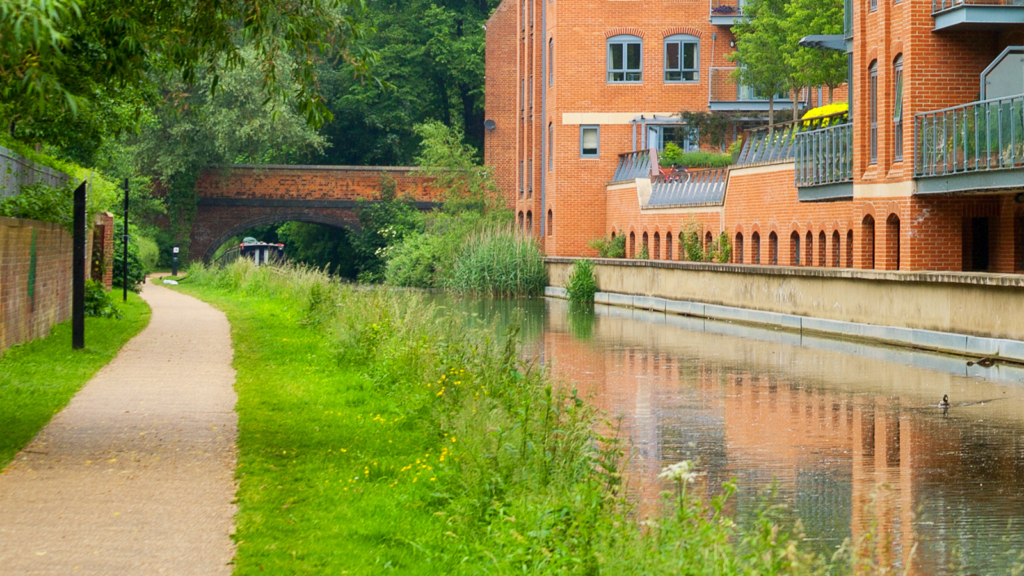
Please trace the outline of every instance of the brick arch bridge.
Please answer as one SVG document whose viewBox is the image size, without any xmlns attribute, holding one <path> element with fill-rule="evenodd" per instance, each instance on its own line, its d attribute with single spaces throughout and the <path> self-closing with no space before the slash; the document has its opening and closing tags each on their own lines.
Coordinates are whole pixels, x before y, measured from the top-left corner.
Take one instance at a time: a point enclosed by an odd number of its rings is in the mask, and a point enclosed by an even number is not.
<svg viewBox="0 0 1024 576">
<path fill-rule="evenodd" d="M 299 221 L 358 230 L 359 225 L 355 209 L 359 199 L 372 201 L 381 189 L 382 179 L 388 177 L 394 179 L 399 196 L 409 195 L 415 200 L 417 208 L 425 210 L 438 206 L 435 194 L 429 187 L 430 179 L 419 173 L 419 169 L 406 167 L 247 165 L 212 168 L 202 175 L 197 183 L 198 201 L 190 239 L 190 259 L 208 261 L 224 242 L 249 228 L 290 221 Z"/>
</svg>

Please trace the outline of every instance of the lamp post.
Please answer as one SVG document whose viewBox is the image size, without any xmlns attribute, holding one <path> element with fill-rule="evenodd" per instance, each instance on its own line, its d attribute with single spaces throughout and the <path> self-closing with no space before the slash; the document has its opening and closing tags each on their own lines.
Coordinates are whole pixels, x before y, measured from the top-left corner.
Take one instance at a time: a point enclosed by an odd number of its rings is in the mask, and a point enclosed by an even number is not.
<svg viewBox="0 0 1024 576">
<path fill-rule="evenodd" d="M 86 241 L 86 183 L 84 180 L 73 193 L 73 255 L 72 278 L 72 348 L 77 350 L 84 348 L 85 315 L 84 314 Z"/>
</svg>

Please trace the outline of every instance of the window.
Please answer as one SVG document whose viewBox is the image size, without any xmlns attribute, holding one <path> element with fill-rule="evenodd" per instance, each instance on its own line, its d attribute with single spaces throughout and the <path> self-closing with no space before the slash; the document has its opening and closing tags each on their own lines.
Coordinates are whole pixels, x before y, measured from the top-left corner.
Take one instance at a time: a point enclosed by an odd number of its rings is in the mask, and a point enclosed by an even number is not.
<svg viewBox="0 0 1024 576">
<path fill-rule="evenodd" d="M 870 0 L 870 2 L 869 7 L 870 11 L 876 11 L 878 6 L 877 1 L 878 0 Z"/>
<path fill-rule="evenodd" d="M 642 82 L 642 41 L 639 37 L 628 35 L 612 36 L 608 41 L 608 54 L 607 81 L 614 83 Z"/>
<path fill-rule="evenodd" d="M 659 150 L 664 150 L 666 144 L 673 143 L 680 147 L 683 151 L 695 151 L 699 150 L 699 135 L 696 129 L 687 127 L 686 125 L 675 124 L 673 125 L 647 125 L 647 148 L 656 148 Z"/>
<path fill-rule="evenodd" d="M 671 36 L 665 39 L 665 62 L 664 81 L 669 82 L 699 82 L 699 39 L 693 36 L 680 34 Z"/>
<path fill-rule="evenodd" d="M 878 96 L 877 92 L 878 74 L 878 70 L 877 61 L 873 61 L 869 68 L 870 117 L 870 163 L 877 163 L 878 155 Z"/>
<path fill-rule="evenodd" d="M 896 59 L 894 63 L 895 98 L 893 115 L 894 131 L 894 161 L 902 161 L 903 157 L 903 60 L 901 54 Z"/>
<path fill-rule="evenodd" d="M 532 226 L 533 222 L 532 215 L 532 211 L 527 211 L 526 216 L 526 232 L 531 235 L 533 234 Z"/>
<path fill-rule="evenodd" d="M 525 180 L 524 175 L 524 162 L 520 159 L 519 166 L 519 196 L 521 200 L 523 198 L 524 190 L 524 184 Z"/>
<path fill-rule="evenodd" d="M 521 111 L 525 110 L 525 81 L 524 77 L 521 81 L 521 91 L 520 95 L 521 105 Z"/>
<path fill-rule="evenodd" d="M 529 100 L 531 111 L 534 105 L 534 99 L 533 80 L 533 76 L 530 76 L 529 81 Z"/>
<path fill-rule="evenodd" d="M 534 8 L 533 1 L 531 0 L 529 2 L 530 26 L 533 27 L 534 25 Z"/>
<path fill-rule="evenodd" d="M 752 263 L 760 265 L 760 238 L 759 233 L 755 231 L 751 236 L 752 246 Z"/>
<path fill-rule="evenodd" d="M 553 141 L 553 123 L 549 123 L 548 128 L 548 163 L 547 168 L 550 172 L 553 168 L 553 152 L 554 148 Z"/>
<path fill-rule="evenodd" d="M 549 39 L 548 50 L 548 77 L 549 85 L 553 85 L 554 77 L 554 59 L 553 52 L 554 48 L 553 43 L 553 39 Z"/>
<path fill-rule="evenodd" d="M 522 24 L 521 29 L 524 33 L 526 29 L 527 13 L 527 0 L 522 0 L 523 4 L 522 5 Z"/>
<path fill-rule="evenodd" d="M 553 233 L 553 213 L 551 209 L 547 210 L 547 235 L 552 237 Z"/>
<path fill-rule="evenodd" d="M 599 126 L 581 126 L 580 131 L 580 157 L 593 158 L 599 157 Z"/>
<path fill-rule="evenodd" d="M 742 233 L 737 233 L 735 241 L 735 249 L 734 253 L 736 262 L 741 264 L 744 263 L 744 239 Z"/>
<path fill-rule="evenodd" d="M 673 248 L 673 237 L 671 231 L 667 232 L 665 237 L 666 243 L 666 251 L 665 260 L 673 260 Z"/>
<path fill-rule="evenodd" d="M 532 158 L 528 162 L 528 171 L 527 198 L 532 198 L 533 188 L 533 167 Z"/>
</svg>

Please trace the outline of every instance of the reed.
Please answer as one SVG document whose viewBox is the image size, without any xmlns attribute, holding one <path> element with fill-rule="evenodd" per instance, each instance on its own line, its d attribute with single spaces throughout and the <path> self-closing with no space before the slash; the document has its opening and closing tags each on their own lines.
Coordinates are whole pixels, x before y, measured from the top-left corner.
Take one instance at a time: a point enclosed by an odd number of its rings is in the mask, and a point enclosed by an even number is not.
<svg viewBox="0 0 1024 576">
<path fill-rule="evenodd" d="M 457 257 L 453 274 L 446 287 L 456 292 L 497 297 L 526 297 L 541 295 L 547 283 L 547 275 L 541 250 L 533 237 L 519 233 L 509 226 L 491 226 L 468 236 L 462 253 Z"/>
</svg>

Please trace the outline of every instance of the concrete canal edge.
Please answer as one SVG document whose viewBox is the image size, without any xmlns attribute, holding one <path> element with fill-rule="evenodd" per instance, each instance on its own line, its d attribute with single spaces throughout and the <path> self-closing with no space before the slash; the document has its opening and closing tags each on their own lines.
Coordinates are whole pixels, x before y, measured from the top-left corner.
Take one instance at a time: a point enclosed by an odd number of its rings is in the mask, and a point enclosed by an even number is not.
<svg viewBox="0 0 1024 576">
<path fill-rule="evenodd" d="M 821 268 L 786 267 L 593 258 L 599 289 L 594 301 L 602 304 L 719 320 L 770 326 L 800 332 L 815 333 L 968 356 L 992 357 L 1024 363 L 1024 276 L 976 273 L 910 273 Z M 577 258 L 551 257 L 546 259 L 550 285 L 545 290 L 545 296 L 565 299 L 564 278 Z"/>
</svg>

